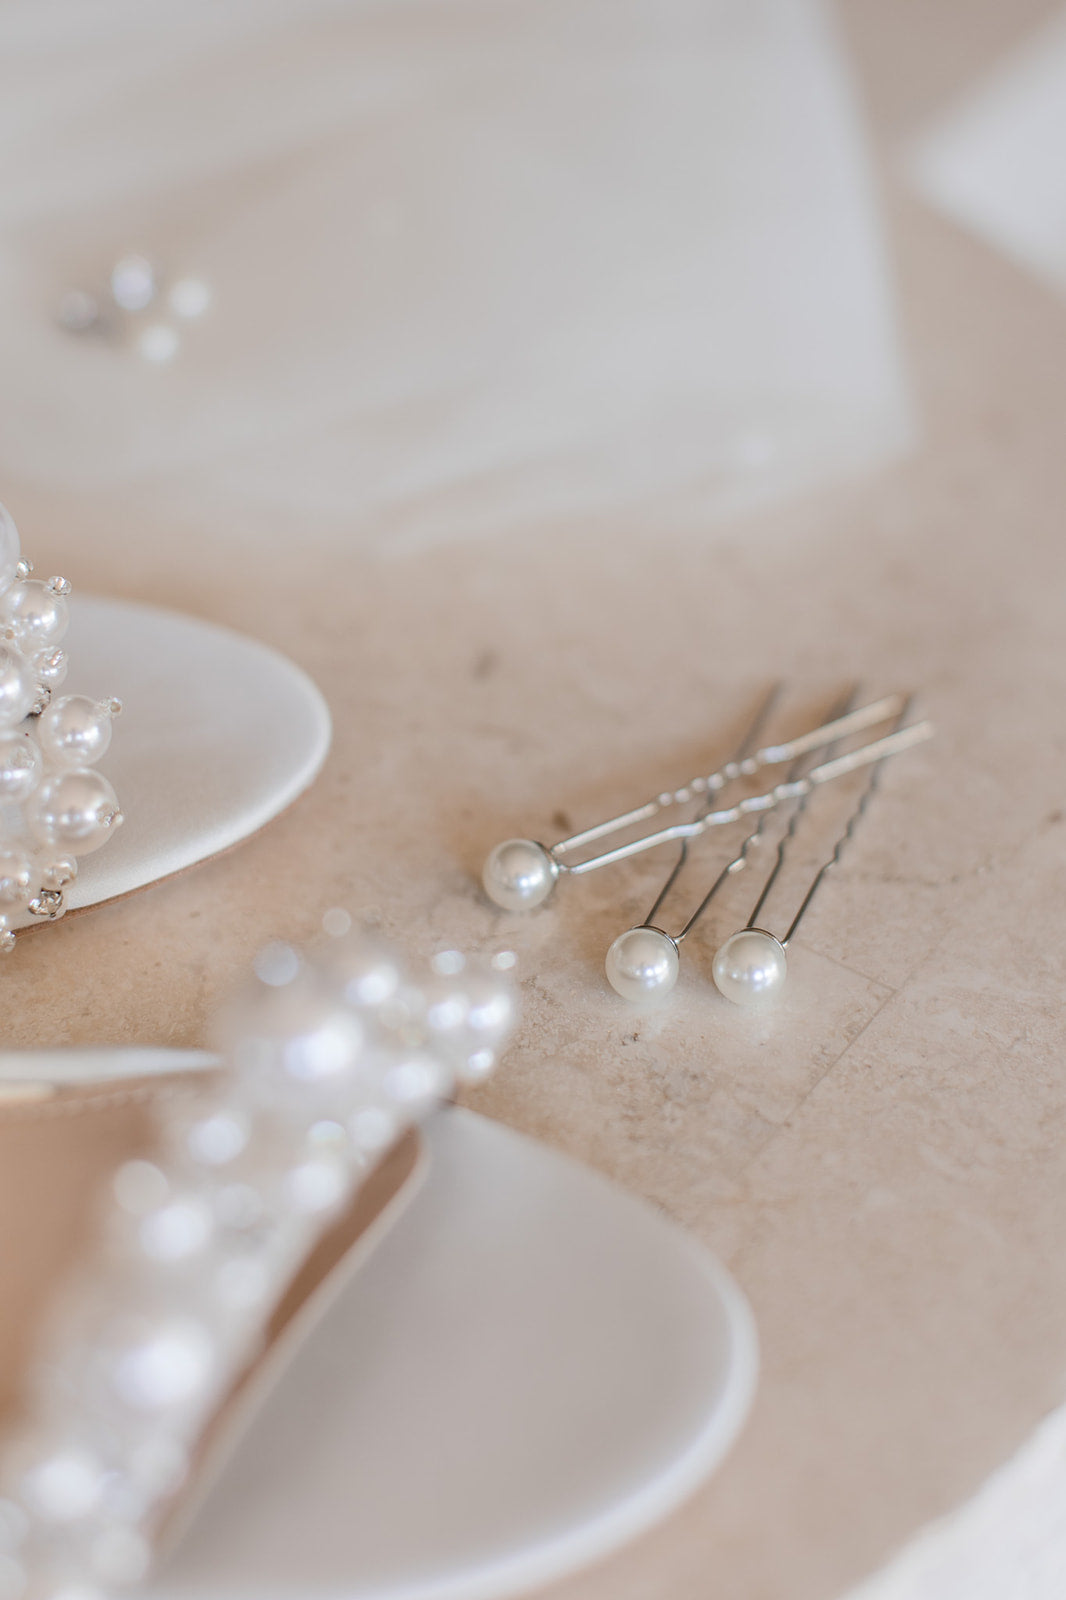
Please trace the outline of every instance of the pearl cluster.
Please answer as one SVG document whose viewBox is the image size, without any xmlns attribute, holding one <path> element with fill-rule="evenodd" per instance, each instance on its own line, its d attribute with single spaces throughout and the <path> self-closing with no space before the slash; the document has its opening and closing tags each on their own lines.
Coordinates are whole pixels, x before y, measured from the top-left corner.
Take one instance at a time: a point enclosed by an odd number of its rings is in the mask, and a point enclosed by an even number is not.
<svg viewBox="0 0 1066 1600">
<path fill-rule="evenodd" d="M 45 1339 L 30 1384 L 30 1415 L 0 1469 L 0 1600 L 103 1600 L 104 1592 L 142 1579 L 162 1515 L 186 1482 L 198 1438 L 256 1351 L 271 1312 L 325 1227 L 350 1201 L 367 1172 L 399 1136 L 460 1084 L 483 1080 L 513 1023 L 514 1001 L 498 967 L 470 965 L 454 950 L 437 957 L 427 981 L 413 983 L 391 947 L 371 935 L 345 933 L 313 961 L 282 945 L 262 952 L 252 990 L 234 1003 L 219 1024 L 226 1067 L 210 1085 L 157 1104 L 160 1150 L 149 1159 L 130 1159 L 115 1172 L 105 1212 L 101 1256 L 71 1286 Z"/>
<path fill-rule="evenodd" d="M 60 326 L 70 334 L 98 336 L 113 343 L 128 343 L 146 361 L 156 365 L 170 362 L 179 352 L 182 340 L 181 325 L 196 321 L 209 310 L 212 297 L 209 285 L 198 277 L 180 277 L 166 285 L 155 265 L 143 255 L 122 256 L 112 267 L 106 289 L 98 294 L 81 288 L 67 290 L 60 301 L 57 314 Z"/>
<path fill-rule="evenodd" d="M 51 921 L 64 914 L 64 891 L 77 875 L 77 858 L 103 846 L 123 819 L 113 787 L 94 767 L 110 747 L 112 720 L 122 709 L 118 700 L 95 701 L 82 695 L 53 696 L 68 674 L 68 657 L 59 644 L 68 629 L 70 583 L 56 576 L 45 582 L 32 578 L 32 565 L 21 559 L 18 533 L 10 514 L 0 505 L 0 951 L 10 951 L 16 943 L 12 925 L 24 912 Z"/>
</svg>

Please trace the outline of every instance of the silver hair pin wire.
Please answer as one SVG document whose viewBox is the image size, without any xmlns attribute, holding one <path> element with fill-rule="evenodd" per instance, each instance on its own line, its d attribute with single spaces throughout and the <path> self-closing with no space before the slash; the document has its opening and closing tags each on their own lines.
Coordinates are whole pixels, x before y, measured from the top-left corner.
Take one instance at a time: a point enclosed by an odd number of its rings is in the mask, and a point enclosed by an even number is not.
<svg viewBox="0 0 1066 1600">
<path fill-rule="evenodd" d="M 762 837 L 771 813 L 769 809 L 760 812 L 754 827 L 747 834 L 740 847 L 725 864 L 677 934 L 668 933 L 657 921 L 660 911 L 685 868 L 689 852 L 689 840 L 682 841 L 679 857 L 643 921 L 620 934 L 611 944 L 605 960 L 606 977 L 621 998 L 637 1004 L 664 998 L 675 986 L 679 971 L 680 947 L 709 908 L 727 880 L 747 867 L 750 855 Z M 856 687 L 834 704 L 830 714 L 830 726 L 844 718 L 857 695 Z M 795 782 L 803 776 L 807 755 L 800 754 L 792 764 L 786 781 Z M 813 790 L 809 789 L 799 800 L 789 827 L 793 829 Z"/>
<path fill-rule="evenodd" d="M 900 715 L 905 698 L 895 693 L 785 742 L 764 747 L 730 761 L 709 776 L 697 778 L 675 791 L 665 791 L 648 803 L 547 846 L 531 839 L 510 839 L 496 846 L 487 858 L 481 879 L 487 895 L 499 908 L 509 911 L 527 911 L 546 902 L 561 874 L 579 876 L 668 842 L 695 838 L 708 829 L 729 823 L 748 813 L 770 809 L 800 793 L 787 781 L 760 795 L 749 795 L 735 806 L 699 812 L 696 817 L 649 832 L 627 842 L 572 863 L 564 857 L 590 844 L 651 819 L 671 808 L 716 795 L 735 779 L 753 777 L 764 768 L 786 764 Z M 824 762 L 798 782 L 816 785 L 843 775 L 868 760 L 877 760 L 906 744 L 881 749 L 882 740 L 830 762 Z M 924 731 L 904 730 L 910 744 L 930 735 L 931 729 L 922 724 Z"/>
<path fill-rule="evenodd" d="M 712 967 L 715 984 L 724 997 L 744 1008 L 760 1004 L 780 992 L 787 978 L 787 949 L 826 876 L 838 863 L 866 811 L 879 783 L 881 765 L 878 761 L 872 768 L 862 792 L 831 852 L 815 874 L 782 939 L 757 925 L 757 921 L 785 861 L 806 797 L 800 803 L 778 845 L 776 858 L 745 926 L 729 937 L 716 953 Z M 900 714 L 901 724 L 909 712 L 909 699 Z"/>
</svg>

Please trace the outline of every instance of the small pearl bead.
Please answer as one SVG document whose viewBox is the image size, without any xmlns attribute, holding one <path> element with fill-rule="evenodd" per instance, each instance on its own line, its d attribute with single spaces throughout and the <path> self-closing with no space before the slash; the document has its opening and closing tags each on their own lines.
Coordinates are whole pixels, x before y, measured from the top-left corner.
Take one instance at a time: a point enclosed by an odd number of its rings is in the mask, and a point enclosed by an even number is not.
<svg viewBox="0 0 1066 1600">
<path fill-rule="evenodd" d="M 79 1520 L 92 1512 L 98 1504 L 104 1487 L 105 1472 L 102 1464 L 90 1451 L 77 1447 L 59 1451 L 30 1469 L 22 1479 L 22 1493 L 30 1508 L 46 1521 L 61 1523 Z"/>
<path fill-rule="evenodd" d="M 218 1373 L 215 1347 L 207 1329 L 194 1319 L 177 1317 L 160 1323 L 117 1352 L 112 1371 L 112 1381 L 117 1395 L 136 1411 L 151 1412 L 188 1404 L 214 1382 Z"/>
<path fill-rule="evenodd" d="M 611 985 L 622 998 L 632 1003 L 643 1004 L 661 1002 L 674 989 L 679 971 L 679 958 L 676 942 L 657 928 L 635 927 L 620 935 L 612 944 L 606 958 L 606 975 Z"/>
<path fill-rule="evenodd" d="M 72 856 L 66 856 L 55 859 L 44 866 L 41 872 L 41 885 L 45 890 L 58 891 L 67 887 L 77 878 L 77 862 Z"/>
<path fill-rule="evenodd" d="M 36 680 L 42 687 L 54 690 L 61 686 L 67 676 L 69 669 L 69 660 L 65 650 L 57 647 L 46 648 L 33 655 L 31 663 Z"/>
<path fill-rule="evenodd" d="M 119 816 L 117 796 L 108 781 L 93 769 L 73 768 L 45 781 L 31 800 L 27 820 L 32 830 L 43 843 L 54 848 L 73 850 L 79 855 L 95 851 L 107 841 Z"/>
<path fill-rule="evenodd" d="M 34 653 L 57 644 L 66 632 L 69 624 L 69 606 L 66 597 L 52 585 L 32 578 L 12 585 L 0 600 L 0 619 L 14 629 L 20 646 L 29 652 Z"/>
<path fill-rule="evenodd" d="M 33 863 L 30 858 L 16 851 L 2 850 L 0 854 L 0 906 L 7 907 L 26 904 L 36 891 Z"/>
<path fill-rule="evenodd" d="M 199 1118 L 188 1128 L 185 1143 L 192 1158 L 197 1164 L 209 1167 L 223 1166 L 236 1159 L 246 1148 L 250 1134 L 249 1119 L 238 1111 L 219 1110 Z"/>
<path fill-rule="evenodd" d="M 738 1005 L 747 1006 L 758 1004 L 779 992 L 783 986 L 787 975 L 787 960 L 784 948 L 774 936 L 760 929 L 744 929 L 734 934 L 724 943 L 715 956 L 712 970 L 715 983 L 723 996 Z"/>
<path fill-rule="evenodd" d="M 13 727 L 27 716 L 37 699 L 37 688 L 32 667 L 19 650 L 6 643 L 0 643 L 0 727 Z"/>
<path fill-rule="evenodd" d="M 110 284 L 113 299 L 120 308 L 129 311 L 142 311 L 152 303 L 156 296 L 158 286 L 154 267 L 146 257 L 136 255 L 121 258 L 114 266 L 111 273 Z"/>
<path fill-rule="evenodd" d="M 144 1217 L 138 1231 L 142 1248 L 151 1259 L 163 1262 L 183 1260 L 202 1252 L 211 1238 L 213 1222 L 210 1208 L 206 1201 L 193 1193 L 175 1198 Z"/>
<path fill-rule="evenodd" d="M 112 713 L 108 703 L 94 701 L 83 695 L 69 695 L 54 701 L 38 720 L 38 739 L 42 749 L 53 763 L 64 766 L 91 766 L 101 759 L 110 745 L 112 730 Z"/>
<path fill-rule="evenodd" d="M 298 1164 L 285 1176 L 284 1189 L 286 1200 L 299 1212 L 311 1215 L 333 1211 L 343 1201 L 348 1187 L 348 1172 L 342 1161 L 335 1157 L 320 1157 L 314 1156 Z"/>
<path fill-rule="evenodd" d="M 402 974 L 395 952 L 382 940 L 373 934 L 360 932 L 336 938 L 322 955 L 321 964 L 329 980 L 338 983 L 346 1000 L 353 1005 L 364 1007 L 380 1006 L 396 995 L 401 986 Z"/>
<path fill-rule="evenodd" d="M 0 732 L 0 801 L 22 802 L 34 791 L 38 784 L 42 773 L 42 759 L 38 746 L 28 734 L 18 730 Z"/>
<path fill-rule="evenodd" d="M 513 839 L 497 845 L 487 858 L 483 871 L 482 882 L 488 898 L 501 909 L 508 911 L 522 911 L 534 908 L 546 900 L 559 874 L 559 867 L 542 845 L 531 840 Z"/>
</svg>

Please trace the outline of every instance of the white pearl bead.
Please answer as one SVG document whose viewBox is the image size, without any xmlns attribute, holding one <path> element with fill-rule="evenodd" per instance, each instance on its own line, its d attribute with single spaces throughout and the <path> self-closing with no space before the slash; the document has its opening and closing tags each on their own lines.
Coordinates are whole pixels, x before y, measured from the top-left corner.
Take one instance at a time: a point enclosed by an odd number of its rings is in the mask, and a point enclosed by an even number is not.
<svg viewBox="0 0 1066 1600">
<path fill-rule="evenodd" d="M 31 663 L 36 680 L 41 686 L 54 690 L 61 686 L 67 676 L 69 669 L 69 659 L 65 651 L 58 647 L 47 647 L 37 652 L 32 658 Z"/>
<path fill-rule="evenodd" d="M 366 1033 L 360 1018 L 308 969 L 301 969 L 290 982 L 275 986 L 262 985 L 241 1004 L 240 1000 L 223 1016 L 220 1032 L 222 1044 L 241 1074 L 242 1090 L 255 1101 L 309 1116 L 324 1102 L 328 1104 L 339 1094 L 343 1101 L 356 1083 L 365 1051 Z"/>
<path fill-rule="evenodd" d="M 197 1194 L 187 1194 L 175 1198 L 144 1217 L 138 1230 L 142 1248 L 150 1258 L 161 1262 L 183 1260 L 202 1252 L 211 1238 L 213 1221 L 209 1204 Z"/>
<path fill-rule="evenodd" d="M 188 1404 L 216 1379 L 217 1371 L 215 1347 L 207 1329 L 193 1319 L 180 1317 L 161 1323 L 120 1350 L 114 1362 L 112 1379 L 117 1395 L 136 1411 L 151 1412 Z"/>
<path fill-rule="evenodd" d="M 0 504 L 0 592 L 6 590 L 14 581 L 20 556 L 20 542 L 15 522 L 5 507 Z"/>
<path fill-rule="evenodd" d="M 246 1148 L 250 1134 L 249 1118 L 239 1111 L 225 1109 L 212 1112 L 194 1121 L 187 1131 L 185 1141 L 189 1153 L 197 1164 L 209 1167 L 218 1167 L 226 1165 L 237 1158 Z"/>
<path fill-rule="evenodd" d="M 352 1115 L 348 1124 L 353 1142 L 359 1151 L 369 1156 L 375 1156 L 389 1147 L 395 1139 L 399 1130 L 399 1123 L 394 1113 L 381 1107 L 365 1106 Z"/>
<path fill-rule="evenodd" d="M 31 653 L 56 645 L 65 634 L 69 623 L 69 608 L 66 598 L 51 585 L 35 579 L 27 579 L 12 585 L 0 599 L 0 619 L 15 630 L 20 647 Z"/>
<path fill-rule="evenodd" d="M 348 1173 L 345 1164 L 336 1157 L 313 1156 L 295 1166 L 286 1176 L 283 1187 L 287 1202 L 299 1212 L 308 1215 L 332 1212 L 343 1200 L 348 1188 Z"/>
<path fill-rule="evenodd" d="M 0 801 L 22 802 L 37 788 L 42 773 L 42 760 L 39 747 L 29 735 L 19 730 L 0 732 Z"/>
<path fill-rule="evenodd" d="M 392 999 L 401 988 L 402 974 L 395 952 L 385 941 L 370 933 L 358 932 L 336 938 L 321 956 L 321 963 L 328 980 L 339 985 L 346 999 L 353 1005 L 369 1007 L 379 1006 Z"/>
<path fill-rule="evenodd" d="M 448 1075 L 443 1063 L 436 1056 L 423 1052 L 414 1052 L 387 1068 L 382 1081 L 382 1088 L 389 1099 L 406 1108 L 422 1108 L 449 1090 Z"/>
<path fill-rule="evenodd" d="M 515 1002 L 509 985 L 490 971 L 474 967 L 450 977 L 435 975 L 425 986 L 425 1022 L 432 1041 L 431 1048 L 442 1052 L 463 1082 L 481 1081 L 489 1075 L 495 1063 L 495 1050 L 515 1024 Z"/>
<path fill-rule="evenodd" d="M 546 901 L 559 874 L 559 867 L 542 845 L 531 840 L 513 839 L 497 845 L 488 856 L 483 870 L 482 881 L 486 894 L 493 903 L 506 911 L 522 911 L 531 909 Z"/>
<path fill-rule="evenodd" d="M 116 794 L 107 780 L 94 770 L 74 768 L 47 779 L 30 800 L 27 818 L 30 828 L 43 843 L 53 848 L 73 850 L 78 855 L 95 851 L 107 841 L 120 814 Z"/>
<path fill-rule="evenodd" d="M 119 260 L 112 269 L 110 280 L 111 294 L 117 306 L 128 311 L 141 311 L 147 308 L 156 297 L 158 286 L 154 265 L 146 258 L 139 255 L 130 255 Z"/>
<path fill-rule="evenodd" d="M 91 766 L 101 759 L 110 745 L 112 732 L 112 710 L 108 703 L 95 701 L 83 695 L 69 695 L 56 700 L 38 718 L 38 739 L 42 749 L 54 764 L 66 766 Z"/>
<path fill-rule="evenodd" d="M 25 718 L 35 703 L 37 696 L 37 686 L 31 665 L 17 648 L 7 643 L 0 643 L 0 727 L 13 727 Z"/>
<path fill-rule="evenodd" d="M 25 906 L 36 890 L 34 867 L 31 858 L 17 851 L 2 850 L 0 854 L 0 907 Z"/>
<path fill-rule="evenodd" d="M 41 870 L 41 885 L 45 890 L 58 891 L 67 887 L 77 878 L 77 862 L 72 856 L 64 856 L 47 863 Z"/>
<path fill-rule="evenodd" d="M 660 930 L 650 927 L 635 927 L 620 935 L 611 945 L 606 958 L 606 975 L 611 985 L 624 1000 L 639 1004 L 655 1003 L 665 999 L 675 986 L 679 970 L 679 958 L 676 942 Z"/>
<path fill-rule="evenodd" d="M 87 1449 L 74 1446 L 58 1452 L 29 1469 L 22 1481 L 22 1493 L 30 1509 L 47 1522 L 63 1523 L 79 1520 L 90 1514 L 99 1504 L 105 1484 L 105 1470 L 100 1460 Z"/>
<path fill-rule="evenodd" d="M 715 983 L 724 997 L 741 1006 L 750 1006 L 760 1003 L 778 993 L 783 986 L 787 975 L 787 957 L 783 946 L 774 936 L 760 929 L 744 929 L 732 935 L 716 953 L 712 970 Z"/>
</svg>

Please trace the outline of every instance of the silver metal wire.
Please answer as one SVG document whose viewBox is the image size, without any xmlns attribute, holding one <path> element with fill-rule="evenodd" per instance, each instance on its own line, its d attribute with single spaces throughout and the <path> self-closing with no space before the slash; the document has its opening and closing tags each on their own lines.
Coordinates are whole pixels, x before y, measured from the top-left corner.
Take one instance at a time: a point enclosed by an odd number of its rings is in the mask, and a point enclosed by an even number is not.
<svg viewBox="0 0 1066 1600">
<path fill-rule="evenodd" d="M 771 810 L 785 801 L 801 798 L 817 787 L 912 747 L 930 738 L 934 732 L 931 723 L 924 720 L 840 756 L 823 762 L 801 777 L 782 781 L 763 793 L 745 796 L 733 805 L 703 812 L 695 818 L 668 826 L 573 865 L 559 864 L 561 870 L 576 876 L 595 870 L 671 841 L 691 840 L 716 827 L 730 824 L 746 816 Z M 844 736 L 842 729 L 850 723 L 849 731 L 856 731 L 852 717 L 866 717 L 872 708 L 862 708 L 851 717 L 839 719 L 834 740 Z M 894 706 L 897 717 L 906 702 L 898 695 L 877 704 Z M 814 734 L 804 737 L 803 751 L 819 747 L 810 742 Z M 794 751 L 800 740 L 773 749 Z"/>
<path fill-rule="evenodd" d="M 880 781 L 881 766 L 878 762 L 872 768 L 862 793 L 831 853 L 816 873 L 781 943 L 785 948 L 789 944 L 826 876 L 838 864 L 845 849 L 853 837 L 855 830 L 865 813 Z M 899 721 L 903 721 L 908 713 L 911 703 L 909 698 L 901 712 Z"/>
<path fill-rule="evenodd" d="M 727 880 L 746 867 L 750 853 L 762 836 L 771 813 L 765 810 L 759 816 L 754 828 L 746 836 L 738 852 L 723 866 L 711 885 L 677 935 L 669 935 L 679 946 L 703 916 Z M 686 839 L 682 843 L 678 861 L 664 884 L 641 926 L 658 928 L 657 915 L 684 868 L 690 848 L 690 841 Z M 827 726 L 837 723 L 848 713 L 858 693 L 857 685 L 833 705 Z M 800 754 L 792 764 L 788 776 L 793 781 L 802 776 L 806 755 Z M 737 759 L 742 759 L 744 752 L 742 747 Z M 802 806 L 807 802 L 805 797 L 798 803 Z"/>
<path fill-rule="evenodd" d="M 779 682 L 772 687 L 756 712 L 753 719 L 736 749 L 730 765 L 736 765 L 745 759 L 758 737 L 783 690 L 783 684 Z M 690 848 L 690 840 L 682 839 L 677 860 L 646 918 L 641 926 L 651 926 L 659 909 L 668 896 L 686 864 Z"/>
<path fill-rule="evenodd" d="M 753 776 L 766 767 L 784 764 L 898 716 L 904 702 L 900 694 L 886 697 L 785 742 L 764 747 L 735 757 L 714 773 L 694 778 L 675 791 L 665 791 L 638 807 L 564 838 L 547 848 L 559 868 L 577 873 L 624 857 L 611 851 L 571 865 L 559 859 L 582 847 L 651 819 L 668 809 L 706 797 L 711 799 L 736 778 Z M 627 856 L 670 838 L 694 837 L 691 832 L 672 833 L 664 829 L 620 848 Z"/>
</svg>

